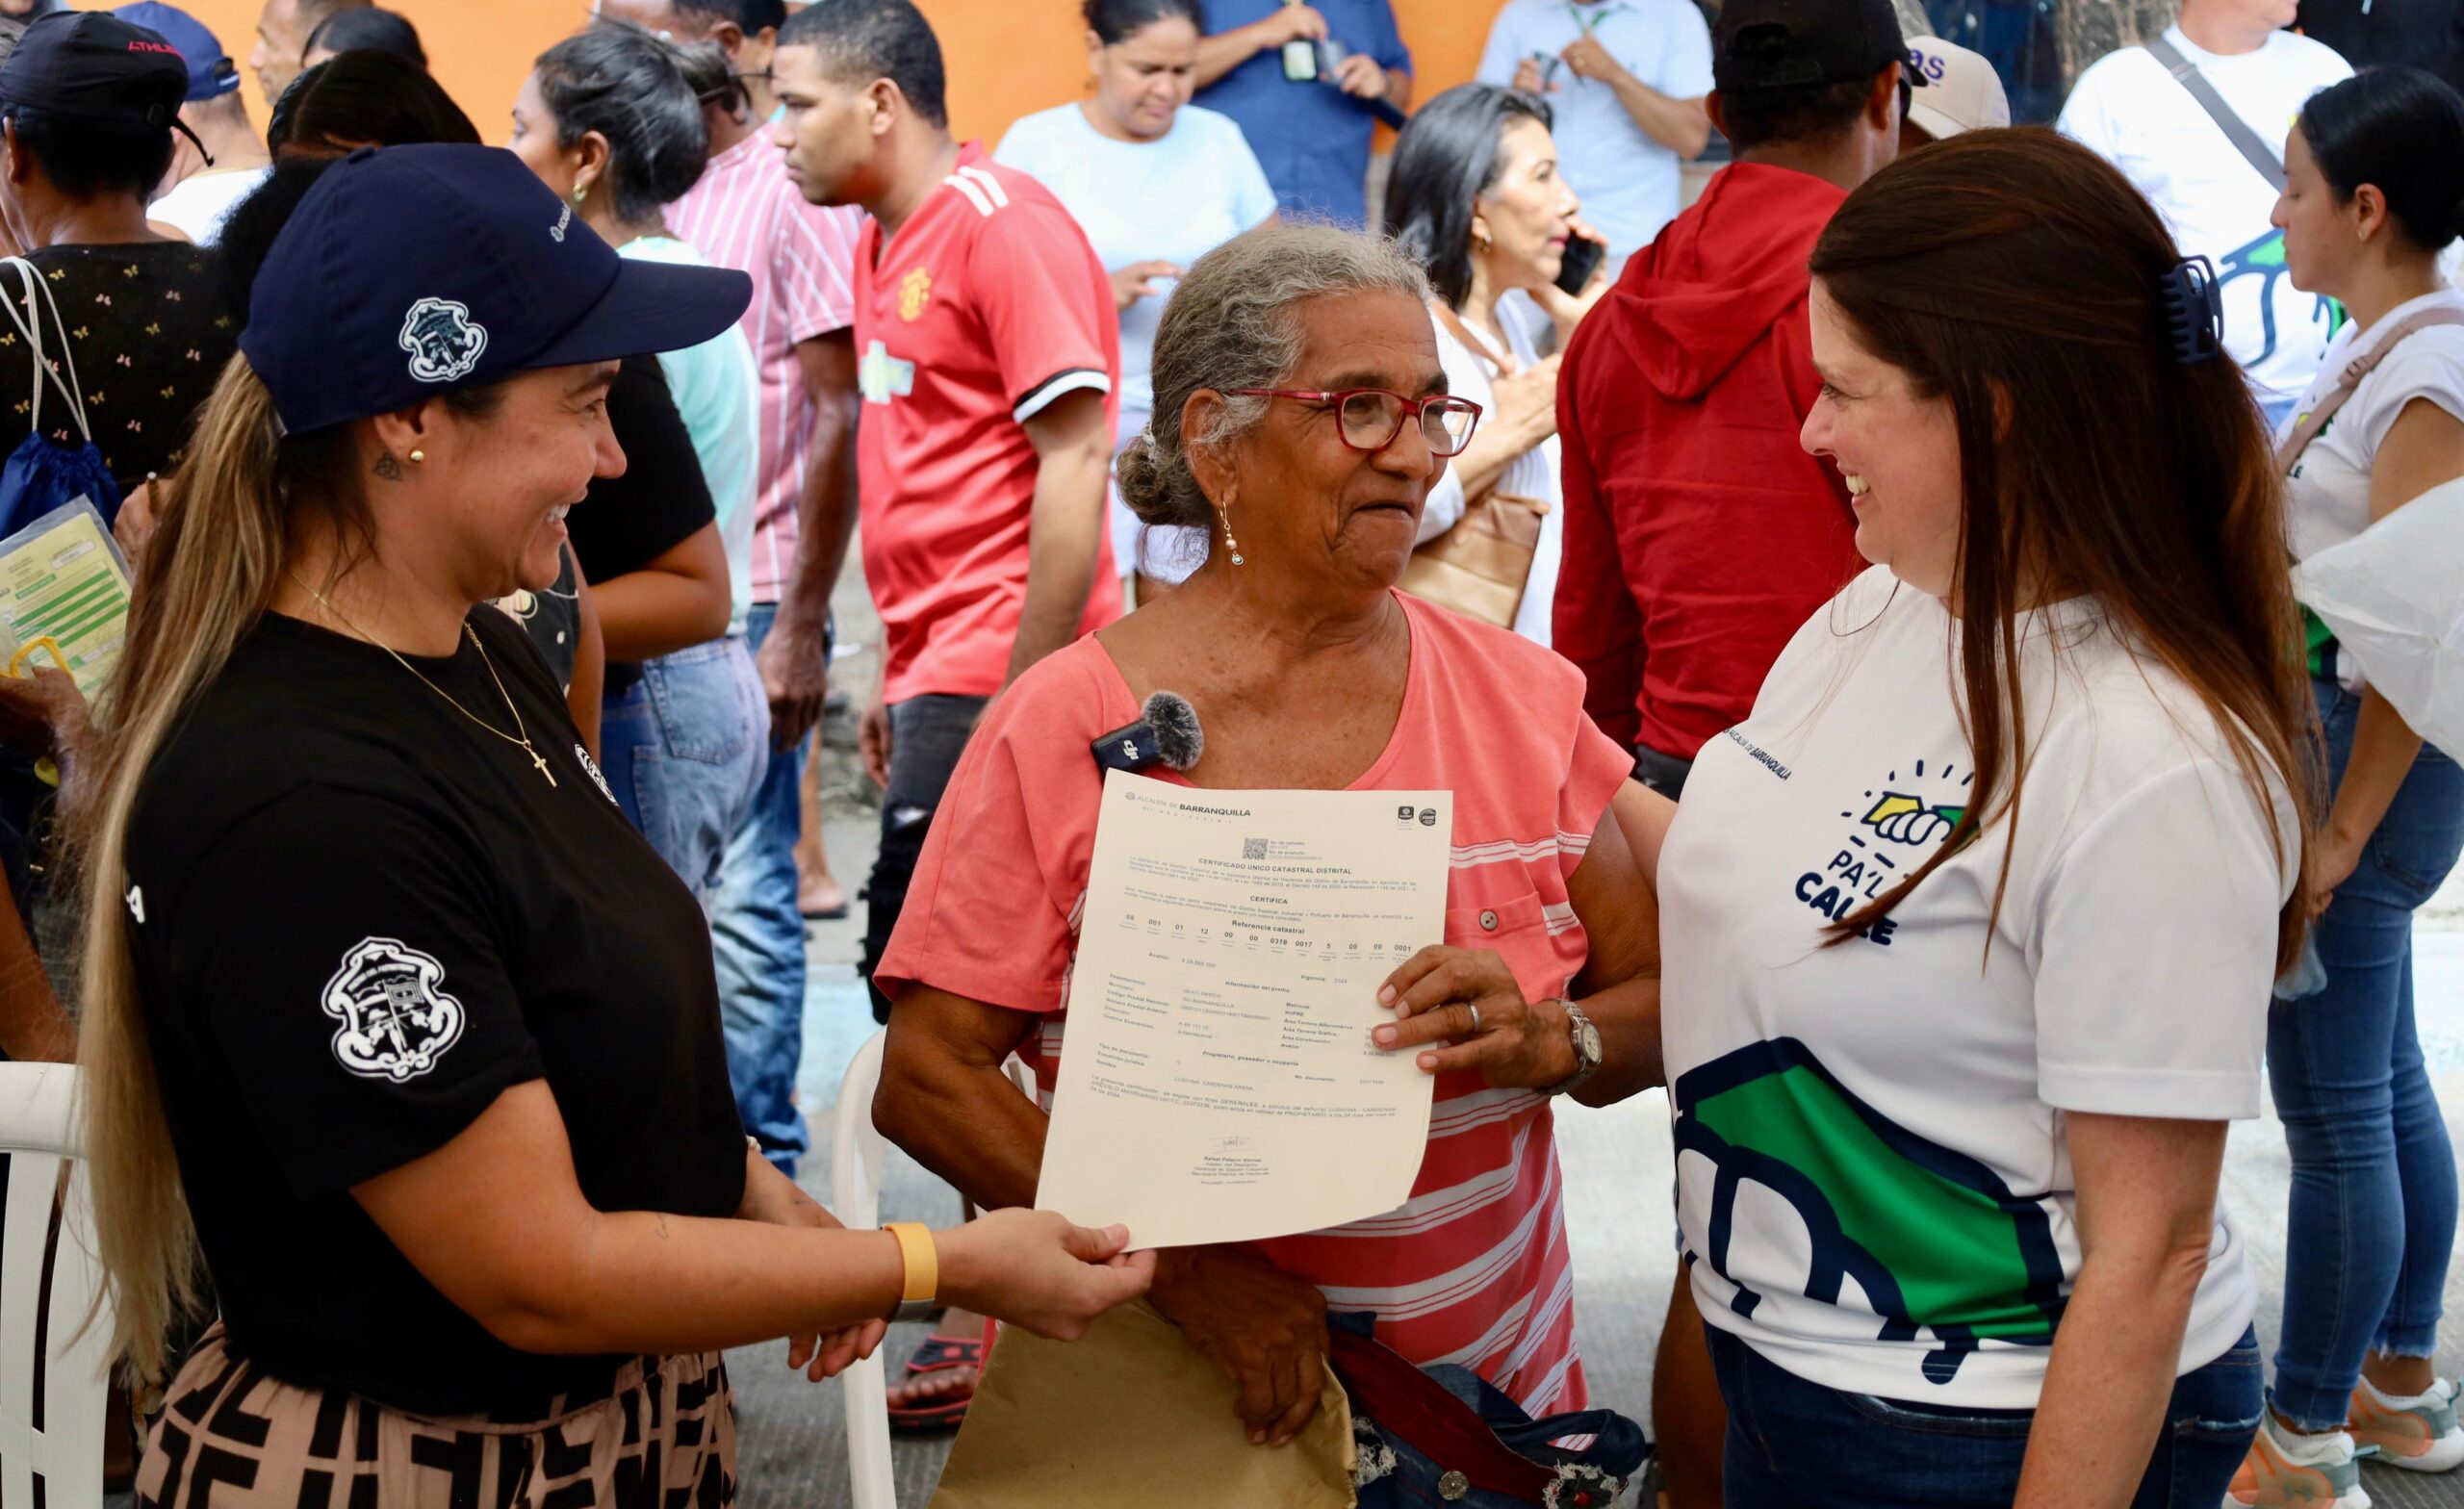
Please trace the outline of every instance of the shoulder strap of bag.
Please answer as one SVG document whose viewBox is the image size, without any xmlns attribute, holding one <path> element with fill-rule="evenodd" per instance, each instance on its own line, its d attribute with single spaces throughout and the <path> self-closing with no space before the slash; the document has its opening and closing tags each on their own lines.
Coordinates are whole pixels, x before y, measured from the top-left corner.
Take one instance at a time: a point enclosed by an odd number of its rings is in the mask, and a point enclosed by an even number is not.
<svg viewBox="0 0 2464 1509">
<path fill-rule="evenodd" d="M 1515 371 L 1518 368 L 1510 354 L 1500 352 L 1487 342 L 1474 333 L 1455 312 L 1440 299 L 1432 298 L 1428 303 L 1434 315 L 1455 339 L 1476 355 L 1488 362 L 1501 376 Z"/>
<path fill-rule="evenodd" d="M 2449 307 L 2420 310 L 2392 326 L 2371 348 L 2350 360 L 2339 375 L 2335 386 L 2323 396 L 2316 407 L 2298 416 L 2295 426 L 2277 449 L 2275 459 L 2279 473 L 2287 473 L 2355 392 L 2360 382 L 2405 340 L 2422 329 L 2445 325 L 2464 325 L 2464 313 Z"/>
<path fill-rule="evenodd" d="M 2142 45 L 2196 101 L 2232 144 L 2271 187 L 2281 193 L 2285 185 L 2284 170 L 2274 148 L 2266 142 L 2223 99 L 2201 70 L 2166 38 L 2161 35 Z"/>
<path fill-rule="evenodd" d="M 0 294 L 0 305 L 31 347 L 33 366 L 30 433 L 40 433 L 40 408 L 46 380 L 61 391 L 72 411 L 82 440 L 90 445 L 90 430 L 80 392 L 79 380 L 64 325 L 41 270 L 24 257 L 9 257 L 0 263 L 16 273 L 24 308 L 21 315 L 16 300 Z M 36 309 L 36 294 L 38 289 L 55 331 L 60 334 L 59 349 L 68 374 L 64 381 L 44 357 L 41 314 Z"/>
</svg>

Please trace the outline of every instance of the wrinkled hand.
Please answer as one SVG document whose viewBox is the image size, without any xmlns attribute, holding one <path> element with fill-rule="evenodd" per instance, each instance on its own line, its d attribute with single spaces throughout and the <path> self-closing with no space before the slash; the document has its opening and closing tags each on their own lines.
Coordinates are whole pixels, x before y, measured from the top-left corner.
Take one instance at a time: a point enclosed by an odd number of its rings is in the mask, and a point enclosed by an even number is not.
<svg viewBox="0 0 2464 1509">
<path fill-rule="evenodd" d="M 1160 296 L 1162 291 L 1153 286 L 1153 280 L 1180 278 L 1185 270 L 1169 261 L 1146 260 L 1131 264 L 1112 272 L 1110 278 L 1116 310 L 1125 311 L 1142 297 Z"/>
<path fill-rule="evenodd" d="M 1104 1312 L 1145 1294 L 1154 1278 L 1155 1252 L 1127 1253 L 1129 1234 L 1125 1227 L 1084 1228 L 1054 1213 L 1010 1208 L 988 1213 L 963 1226 L 936 1234 L 942 1299 L 955 1306 L 991 1316 L 1045 1338 L 1074 1342 Z"/>
<path fill-rule="evenodd" d="M 1345 58 L 1335 70 L 1334 81 L 1344 93 L 1366 100 L 1383 99 L 1388 91 L 1390 82 L 1385 70 L 1374 58 L 1362 54 L 1352 54 Z"/>
<path fill-rule="evenodd" d="M 782 631 L 774 627 L 755 658 L 770 708 L 773 747 L 782 751 L 795 748 L 821 719 L 828 692 L 829 657 L 825 636 L 818 632 Z"/>
<path fill-rule="evenodd" d="M 736 1218 L 774 1225 L 816 1229 L 843 1229 L 837 1218 L 766 1161 L 748 1150 L 748 1179 Z M 871 1357 L 887 1332 L 887 1320 L 876 1319 L 837 1330 L 789 1337 L 788 1367 L 804 1370 L 810 1381 L 818 1382 L 834 1376 L 860 1359 Z"/>
<path fill-rule="evenodd" d="M 1249 1246 L 1205 1246 L 1170 1249 L 1159 1267 L 1150 1302 L 1240 1388 L 1236 1408 L 1252 1445 L 1285 1445 L 1318 1411 L 1328 1343 L 1324 1298 L 1316 1287 L 1289 1274 Z"/>
<path fill-rule="evenodd" d="M 1556 398 L 1561 353 L 1553 353 L 1542 361 L 1498 377 L 1493 384 L 1494 422 L 1501 433 L 1517 441 L 1517 454 L 1540 445 L 1557 431 Z"/>
<path fill-rule="evenodd" d="M 158 524 L 154 493 L 155 481 L 150 478 L 126 496 L 113 524 L 113 533 L 134 575 L 141 573 L 143 555 Z"/>
<path fill-rule="evenodd" d="M 1534 58 L 1527 57 L 1519 64 L 1511 84 L 1513 90 L 1531 95 L 1559 91 L 1563 87 L 1548 78 L 1540 63 Z"/>
<path fill-rule="evenodd" d="M 1319 40 L 1330 35 L 1328 25 L 1322 13 L 1308 5 L 1282 7 L 1256 24 L 1262 48 L 1278 47 L 1298 39 Z"/>
<path fill-rule="evenodd" d="M 22 677 L 0 676 L 0 744 L 31 757 L 52 757 L 65 764 L 84 742 L 90 708 L 69 674 L 31 658 L 27 662 L 29 674 Z"/>
<path fill-rule="evenodd" d="M 1392 974 L 1380 989 L 1377 1000 L 1399 1019 L 1373 1030 L 1373 1040 L 1383 1051 L 1416 1051 L 1418 1065 L 1426 1073 L 1477 1072 L 1491 1087 L 1545 1088 L 1568 1078 L 1577 1068 L 1568 1017 L 1559 1003 L 1528 1003 L 1503 959 L 1495 950 L 1441 946 L 1426 947 Z"/>
<path fill-rule="evenodd" d="M 1575 73 L 1583 78 L 1612 84 L 1624 76 L 1626 70 L 1595 36 L 1586 35 L 1578 38 L 1561 51 L 1560 57 Z"/>
<path fill-rule="evenodd" d="M 886 790 L 892 744 L 892 731 L 886 704 L 878 690 L 859 721 L 858 734 L 859 754 L 864 772 L 877 787 Z"/>
</svg>

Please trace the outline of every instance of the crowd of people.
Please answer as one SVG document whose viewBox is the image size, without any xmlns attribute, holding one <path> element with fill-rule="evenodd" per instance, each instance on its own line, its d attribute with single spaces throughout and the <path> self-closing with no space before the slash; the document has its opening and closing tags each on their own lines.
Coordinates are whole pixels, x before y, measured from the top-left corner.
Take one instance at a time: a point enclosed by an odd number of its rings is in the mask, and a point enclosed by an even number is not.
<svg viewBox="0 0 2464 1509">
<path fill-rule="evenodd" d="M 0 25 L 0 385 L 24 344 L 26 401 L 0 410 L 0 514 L 42 466 L 79 465 L 136 577 L 124 646 L 99 696 L 50 669 L 0 680 L 0 1055 L 75 1061 L 116 1350 L 152 1415 L 133 1481 L 147 1505 L 729 1502 L 738 1468 L 724 1348 L 778 1339 L 816 1380 L 880 1346 L 889 1318 L 937 1317 L 889 1398 L 902 1428 L 963 1419 L 997 1321 L 1065 1338 L 1142 1295 L 1237 1386 L 1237 1428 L 1270 1447 L 1299 1435 L 1347 1325 L 1420 1366 L 1460 1365 L 1531 1418 L 1607 1406 L 1581 1365 L 1554 1108 L 1668 1092 L 1681 1258 L 1653 1376 L 1657 1485 L 1674 1505 L 2366 1505 L 2361 1459 L 2434 1474 L 2464 1465 L 2456 1385 L 2434 1372 L 2458 1181 L 2412 1012 L 2411 920 L 2464 850 L 2464 780 L 2296 593 L 2291 568 L 2464 476 L 2464 95 L 2421 67 L 2350 65 L 2276 0 L 2184 0 L 2175 25 L 2084 70 L 2053 128 L 2016 126 L 1992 62 L 1861 0 L 1505 0 L 1474 80 L 1422 95 L 1388 0 L 1083 0 L 1090 88 L 982 144 L 956 136 L 939 38 L 912 0 L 613 0 L 531 63 L 496 148 L 436 80 L 411 20 L 351 0 L 267 0 L 248 64 L 271 110 L 259 136 L 223 45 L 171 3 Z M 1204 721 L 1191 786 L 1451 791 L 1446 934 L 1386 982 L 1372 1040 L 1435 1079 L 1427 1153 L 1409 1202 L 1363 1223 L 1260 1242 L 1150 1251 L 1033 1206 L 1105 779 L 1087 750 L 1168 689 Z M 850 546 L 880 616 L 881 679 L 857 724 L 881 807 L 860 970 L 886 1035 L 875 1123 L 964 1200 L 964 1220 L 851 1233 L 799 1186 L 807 919 L 847 908 L 807 814 Z M 2226 1130 L 2272 1098 L 2293 1161 L 2278 1345 L 2260 1356 L 2256 1254 L 2218 1203 Z M 1377 126 L 1399 128 L 1370 202 Z"/>
</svg>

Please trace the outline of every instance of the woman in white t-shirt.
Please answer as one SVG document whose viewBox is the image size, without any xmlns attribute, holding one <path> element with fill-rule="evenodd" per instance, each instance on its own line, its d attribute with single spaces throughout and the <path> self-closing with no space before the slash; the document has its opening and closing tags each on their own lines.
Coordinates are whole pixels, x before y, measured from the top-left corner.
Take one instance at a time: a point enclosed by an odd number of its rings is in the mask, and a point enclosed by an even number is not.
<svg viewBox="0 0 2464 1509">
<path fill-rule="evenodd" d="M 2300 677 L 2280 647 L 2298 622 L 2280 555 L 2281 509 L 2258 417 L 2161 218 L 2108 163 L 2050 132 L 1970 132 L 1899 160 L 1846 199 L 1812 254 L 1811 349 L 1824 382 L 1802 439 L 1846 475 L 1868 570 L 1795 634 L 1744 722 L 1705 747 L 1679 807 L 1631 786 L 1620 809 L 1661 903 L 1664 1044 L 1674 1105 L 1684 1260 L 1730 1411 L 1723 1499 L 1730 1509 L 1848 1504 L 2087 1509 L 2221 1503 L 2262 1413 L 2254 1278 L 2244 1240 L 2216 1207 L 2227 1122 L 2259 1114 L 2266 994 L 2307 923 L 2297 753 L 2307 715 Z"/>
<path fill-rule="evenodd" d="M 1604 269 L 1595 272 L 1578 299 L 1556 288 L 1566 250 L 1575 238 L 1601 239 L 1576 218 L 1580 200 L 1560 175 L 1549 106 L 1530 95 L 1475 83 L 1449 90 L 1424 105 L 1399 136 L 1391 162 L 1384 209 L 1385 224 L 1429 271 L 1438 349 L 1452 394 L 1481 403 L 1487 420 L 1429 493 L 1419 530 L 1424 544 L 1444 534 L 1464 518 L 1468 500 L 1529 508 L 1541 516 L 1537 544 L 1520 603 L 1506 627 L 1548 645 L 1563 530 L 1555 396 L 1558 358 L 1540 358 L 1531 332 L 1502 301 L 1509 293 L 1523 292 L 1555 323 L 1558 351 L 1608 285 Z"/>
<path fill-rule="evenodd" d="M 1276 215 L 1275 195 L 1238 125 L 1228 116 L 1190 104 L 1203 23 L 1199 0 L 1083 0 L 1093 89 L 1086 99 L 1027 115 L 1011 125 L 993 158 L 1042 182 L 1079 222 L 1111 276 L 1120 321 L 1121 373 L 1117 449 L 1142 434 L 1152 413 L 1151 350 L 1165 303 L 1183 269 L 1206 252 Z M 1205 557 L 1206 531 L 1142 526 L 1114 488 L 1109 512 L 1115 561 L 1151 587 L 1182 581 Z"/>
<path fill-rule="evenodd" d="M 2324 732 L 2322 790 L 2331 792 L 2312 878 L 2324 906 L 2314 937 L 2324 986 L 2272 1010 L 2267 1063 L 2293 1161 L 2284 1305 L 2269 1426 L 2252 1449 L 2254 1480 L 2286 1464 L 2343 1463 L 2359 1447 L 2401 1468 L 2443 1472 L 2464 1462 L 2453 1384 L 2432 1374 L 2441 1299 L 2458 1219 L 2456 1166 L 2413 1022 L 2412 914 L 2438 887 L 2464 846 L 2464 769 L 2411 731 L 2314 616 L 2307 624 L 2314 694 Z M 2329 345 L 2320 375 L 2278 434 L 2278 463 L 2287 469 L 2294 553 L 2299 559 L 2350 539 L 2432 487 L 2464 475 L 2464 297 L 2440 275 L 2438 257 L 2464 230 L 2464 98 L 2428 72 L 2400 67 L 2369 72 L 2312 96 L 2286 142 L 2286 189 L 2274 211 L 2294 285 L 2342 303 L 2351 318 Z"/>
</svg>

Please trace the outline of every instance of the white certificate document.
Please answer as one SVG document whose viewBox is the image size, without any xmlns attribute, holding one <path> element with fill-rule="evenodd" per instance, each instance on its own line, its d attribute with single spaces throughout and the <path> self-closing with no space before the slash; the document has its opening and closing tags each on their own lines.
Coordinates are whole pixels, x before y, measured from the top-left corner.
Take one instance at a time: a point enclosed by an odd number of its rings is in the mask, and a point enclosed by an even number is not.
<svg viewBox="0 0 2464 1509">
<path fill-rule="evenodd" d="M 1426 1148 L 1433 1082 L 1409 1052 L 1379 1052 L 1369 1034 L 1393 1015 L 1374 999 L 1387 975 L 1424 947 L 1443 941 L 1451 816 L 1450 792 L 1201 790 L 1113 771 L 1107 776 L 1067 1010 L 1065 1038 L 1036 1204 L 1087 1225 L 1126 1224 L 1138 1248 L 1257 1240 L 1329 1227 L 1394 1210 L 1407 1199 Z"/>
</svg>

